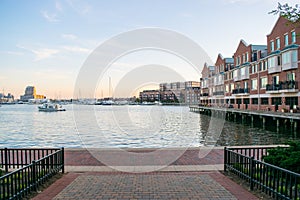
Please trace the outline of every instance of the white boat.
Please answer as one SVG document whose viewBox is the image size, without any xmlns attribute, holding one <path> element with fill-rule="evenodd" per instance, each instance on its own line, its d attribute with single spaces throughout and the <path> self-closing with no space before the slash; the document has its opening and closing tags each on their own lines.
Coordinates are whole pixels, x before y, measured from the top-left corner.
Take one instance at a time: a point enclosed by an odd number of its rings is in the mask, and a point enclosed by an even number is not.
<svg viewBox="0 0 300 200">
<path fill-rule="evenodd" d="M 39 111 L 46 112 L 54 112 L 63 111 L 67 111 L 59 104 L 45 103 L 40 106 L 38 106 Z"/>
</svg>

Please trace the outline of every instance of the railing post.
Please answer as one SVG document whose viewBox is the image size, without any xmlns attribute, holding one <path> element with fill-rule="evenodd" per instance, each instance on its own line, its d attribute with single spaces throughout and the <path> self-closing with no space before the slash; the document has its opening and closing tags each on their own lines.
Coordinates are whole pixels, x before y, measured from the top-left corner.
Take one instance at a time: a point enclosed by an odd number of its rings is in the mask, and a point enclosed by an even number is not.
<svg viewBox="0 0 300 200">
<path fill-rule="evenodd" d="M 227 170 L 227 147 L 224 147 L 224 172 L 228 171 Z"/>
<path fill-rule="evenodd" d="M 37 174 L 36 165 L 36 161 L 32 161 L 32 180 L 33 190 L 36 191 L 37 191 L 37 181 L 36 178 L 37 180 L 37 176 L 36 172 Z"/>
<path fill-rule="evenodd" d="M 6 147 L 4 150 L 4 156 L 5 170 L 6 174 L 8 171 L 8 163 L 9 165 L 8 160 L 8 150 Z"/>
<path fill-rule="evenodd" d="M 64 160 L 64 147 L 62 147 L 62 154 L 61 159 L 62 169 L 62 173 L 65 173 L 65 169 Z"/>
<path fill-rule="evenodd" d="M 254 188 L 254 179 L 253 181 L 254 177 L 254 157 L 250 157 L 250 190 L 252 191 Z"/>
</svg>

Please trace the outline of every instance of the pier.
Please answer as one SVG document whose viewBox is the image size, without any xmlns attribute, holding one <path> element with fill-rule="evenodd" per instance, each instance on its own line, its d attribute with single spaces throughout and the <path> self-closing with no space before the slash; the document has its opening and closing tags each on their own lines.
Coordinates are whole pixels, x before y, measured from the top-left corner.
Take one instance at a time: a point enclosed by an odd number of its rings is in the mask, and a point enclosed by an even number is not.
<svg viewBox="0 0 300 200">
<path fill-rule="evenodd" d="M 263 127 L 261 128 L 266 128 L 266 126 L 276 126 L 277 131 L 279 131 L 280 127 L 288 128 L 296 133 L 299 131 L 300 117 L 300 113 L 287 113 L 279 112 L 265 111 L 243 110 L 231 108 L 212 107 L 198 106 L 190 106 L 190 111 L 210 116 L 214 115 L 212 116 L 223 118 L 226 120 L 230 121 L 250 124 L 252 126 L 257 125 Z"/>
</svg>

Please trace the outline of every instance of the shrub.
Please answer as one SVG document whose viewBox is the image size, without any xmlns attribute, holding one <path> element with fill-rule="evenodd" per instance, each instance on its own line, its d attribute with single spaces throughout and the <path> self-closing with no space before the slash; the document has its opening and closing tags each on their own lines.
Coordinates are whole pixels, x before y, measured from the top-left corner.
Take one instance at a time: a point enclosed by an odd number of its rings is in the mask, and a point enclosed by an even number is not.
<svg viewBox="0 0 300 200">
<path fill-rule="evenodd" d="M 287 143 L 289 146 L 288 148 L 284 147 L 277 147 L 273 149 L 268 150 L 268 155 L 263 157 L 263 160 L 267 163 L 286 169 L 297 173 L 300 173 L 300 142 L 297 142 L 291 141 Z"/>
</svg>

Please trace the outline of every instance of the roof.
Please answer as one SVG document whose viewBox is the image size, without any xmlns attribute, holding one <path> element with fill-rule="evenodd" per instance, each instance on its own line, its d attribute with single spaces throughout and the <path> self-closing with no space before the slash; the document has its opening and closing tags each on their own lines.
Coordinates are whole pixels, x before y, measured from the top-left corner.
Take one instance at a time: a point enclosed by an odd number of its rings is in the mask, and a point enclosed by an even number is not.
<svg viewBox="0 0 300 200">
<path fill-rule="evenodd" d="M 215 70 L 215 66 L 208 66 L 208 67 L 210 71 L 214 71 Z"/>
<path fill-rule="evenodd" d="M 259 50 L 267 50 L 267 45 L 251 45 L 251 47 L 252 51 Z"/>
<path fill-rule="evenodd" d="M 234 63 L 234 59 L 232 58 L 225 58 L 225 62 L 228 63 Z"/>
<path fill-rule="evenodd" d="M 296 44 L 292 44 L 287 46 L 281 51 L 285 51 L 289 49 L 296 49 L 300 46 Z"/>
</svg>

